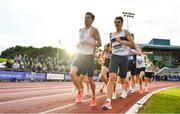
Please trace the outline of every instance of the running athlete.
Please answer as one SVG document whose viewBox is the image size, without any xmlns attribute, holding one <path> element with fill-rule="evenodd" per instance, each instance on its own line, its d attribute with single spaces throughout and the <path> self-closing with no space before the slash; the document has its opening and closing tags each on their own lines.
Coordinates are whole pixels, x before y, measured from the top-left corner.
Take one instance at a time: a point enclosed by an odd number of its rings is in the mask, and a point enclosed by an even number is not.
<svg viewBox="0 0 180 114">
<path fill-rule="evenodd" d="M 144 79 L 145 83 L 145 92 L 148 92 L 148 82 L 151 83 L 151 80 L 154 73 L 157 69 L 155 65 L 150 61 L 146 61 L 146 67 Z M 147 58 L 147 55 L 146 56 Z"/>
<path fill-rule="evenodd" d="M 103 88 L 100 89 L 100 92 L 103 92 L 103 89 L 105 85 L 107 85 L 107 84 L 109 77 L 109 69 L 110 59 L 112 54 L 111 50 L 112 52 L 111 47 L 109 42 L 108 45 L 107 43 L 104 47 L 104 50 L 102 54 L 101 53 L 100 62 L 102 64 L 101 69 L 101 71 L 99 75 L 100 80 L 104 82 L 105 84 L 103 84 Z M 116 99 L 115 84 L 114 85 L 114 89 L 112 90 L 114 90 L 112 94 L 112 99 Z M 110 35 L 111 37 L 111 34 Z"/>
<path fill-rule="evenodd" d="M 109 78 L 107 86 L 107 98 L 105 103 L 102 107 L 103 110 L 107 110 L 112 109 L 111 103 L 111 99 L 113 90 L 113 87 L 117 77 L 118 67 L 119 69 L 119 75 L 121 79 L 122 89 L 122 97 L 125 98 L 127 94 L 125 88 L 125 82 L 126 76 L 128 69 L 128 59 L 129 47 L 135 47 L 134 41 L 133 40 L 130 34 L 127 30 L 123 30 L 122 28 L 123 24 L 123 18 L 120 16 L 115 18 L 114 22 L 116 29 L 117 30 L 113 33 L 112 34 L 110 40 L 112 48 L 112 54 L 110 62 Z"/>
<path fill-rule="evenodd" d="M 128 69 L 127 78 L 127 82 L 128 84 L 126 85 L 131 86 L 133 87 L 129 87 L 131 93 L 134 93 L 136 89 L 135 87 L 136 83 L 136 72 L 137 74 L 136 65 L 136 55 L 141 55 L 142 53 L 141 52 L 138 44 L 135 44 L 135 48 L 130 48 L 129 52 L 128 61 L 129 59 Z M 134 41 L 134 34 L 131 34 L 131 35 Z"/>
<path fill-rule="evenodd" d="M 94 79 L 93 81 L 94 69 L 94 53 L 95 47 L 97 47 L 101 46 L 101 41 L 99 33 L 97 28 L 93 27 L 92 24 L 94 20 L 95 17 L 93 13 L 87 12 L 85 15 L 85 21 L 84 19 L 85 25 L 85 27 L 81 29 L 80 28 L 79 35 L 80 40 L 78 46 L 79 47 L 79 51 L 78 55 L 73 64 L 71 68 L 70 73 L 69 73 L 74 84 L 78 90 L 78 93 L 75 102 L 77 103 L 81 102 L 81 98 L 83 94 L 83 89 L 80 84 L 80 82 L 76 74 L 78 71 L 78 70 L 82 72 L 87 72 L 87 74 L 90 85 L 92 92 L 92 99 L 90 105 L 91 106 L 96 106 L 95 86 Z"/>
<path fill-rule="evenodd" d="M 107 84 L 108 81 L 106 76 L 105 76 L 109 71 L 109 67 L 110 59 L 112 54 L 111 53 L 110 44 L 106 44 L 104 47 L 104 50 L 100 57 L 100 63 L 102 64 L 101 69 L 101 71 L 99 75 L 100 80 Z"/>
<path fill-rule="evenodd" d="M 143 93 L 143 89 L 142 85 L 143 81 L 143 77 L 145 73 L 145 68 L 146 70 L 145 65 L 145 58 L 143 54 L 139 55 L 141 56 L 137 55 L 136 62 L 137 73 L 137 77 L 139 81 L 139 87 L 140 85 L 139 93 L 142 94 Z"/>
<path fill-rule="evenodd" d="M 111 54 L 110 44 L 106 44 L 104 47 L 104 49 L 99 59 L 99 62 L 101 66 L 101 71 L 99 75 L 99 79 L 105 83 L 106 86 L 108 81 L 109 76 L 109 72 L 108 74 L 109 70 L 109 66 Z M 100 91 L 101 93 L 103 90 L 103 88 L 101 88 Z M 103 86 L 104 88 L 104 83 Z"/>
</svg>

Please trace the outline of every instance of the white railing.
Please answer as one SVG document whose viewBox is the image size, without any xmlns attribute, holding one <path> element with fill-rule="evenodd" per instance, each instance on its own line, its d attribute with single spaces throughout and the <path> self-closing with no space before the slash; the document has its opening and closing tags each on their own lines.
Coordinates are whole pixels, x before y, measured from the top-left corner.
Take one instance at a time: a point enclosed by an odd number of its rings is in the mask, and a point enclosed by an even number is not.
<svg viewBox="0 0 180 114">
<path fill-rule="evenodd" d="M 155 71 L 155 75 L 159 75 L 158 74 L 162 75 L 167 74 L 180 73 L 180 68 L 171 68 L 163 67 L 163 68 L 159 70 L 156 72 Z"/>
<path fill-rule="evenodd" d="M 155 75 L 157 75 L 164 72 L 169 69 L 168 67 L 164 67 L 160 69 L 156 72 L 155 71 Z"/>
</svg>

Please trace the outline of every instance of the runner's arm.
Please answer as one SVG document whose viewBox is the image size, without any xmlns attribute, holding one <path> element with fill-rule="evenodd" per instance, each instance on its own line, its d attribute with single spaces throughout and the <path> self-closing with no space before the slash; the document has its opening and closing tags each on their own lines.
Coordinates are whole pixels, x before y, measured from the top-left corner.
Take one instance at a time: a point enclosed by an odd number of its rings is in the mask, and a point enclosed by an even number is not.
<svg viewBox="0 0 180 114">
<path fill-rule="evenodd" d="M 112 46 L 111 37 L 113 33 L 111 33 L 109 34 L 110 42 L 110 47 L 109 47 L 112 52 Z"/>
<path fill-rule="evenodd" d="M 127 31 L 125 31 L 125 34 L 127 38 L 127 42 L 126 40 L 122 40 L 118 38 L 115 40 L 122 44 L 129 46 L 130 48 L 134 48 L 135 46 L 135 44 L 130 33 Z"/>
<path fill-rule="evenodd" d="M 135 46 L 136 50 L 137 50 L 135 54 L 141 56 L 142 54 L 142 52 L 138 44 L 135 44 Z"/>
<path fill-rule="evenodd" d="M 104 52 L 104 50 L 100 55 L 99 60 L 98 58 L 98 62 L 101 66 L 103 64 L 104 60 L 103 56 Z"/>
<path fill-rule="evenodd" d="M 94 36 L 97 42 L 93 45 L 96 47 L 100 47 L 102 44 L 101 45 L 101 40 L 99 32 L 95 27 L 94 30 Z"/>
</svg>

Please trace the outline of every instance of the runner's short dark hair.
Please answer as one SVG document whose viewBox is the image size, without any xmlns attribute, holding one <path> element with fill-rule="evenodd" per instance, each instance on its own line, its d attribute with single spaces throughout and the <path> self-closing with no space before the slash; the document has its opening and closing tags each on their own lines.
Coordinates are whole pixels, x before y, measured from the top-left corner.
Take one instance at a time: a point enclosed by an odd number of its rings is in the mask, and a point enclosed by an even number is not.
<svg viewBox="0 0 180 114">
<path fill-rule="evenodd" d="M 108 43 L 107 46 L 108 49 L 110 47 L 110 43 Z"/>
<path fill-rule="evenodd" d="M 94 21 L 95 17 L 95 15 L 94 14 L 90 12 L 86 12 L 85 16 L 86 15 L 90 15 L 93 21 Z"/>
<path fill-rule="evenodd" d="M 115 18 L 115 20 L 118 19 L 120 19 L 123 24 L 123 20 L 124 21 L 122 17 L 123 16 L 119 16 Z"/>
<path fill-rule="evenodd" d="M 135 34 L 131 33 L 131 36 L 134 37 L 134 35 Z"/>
</svg>

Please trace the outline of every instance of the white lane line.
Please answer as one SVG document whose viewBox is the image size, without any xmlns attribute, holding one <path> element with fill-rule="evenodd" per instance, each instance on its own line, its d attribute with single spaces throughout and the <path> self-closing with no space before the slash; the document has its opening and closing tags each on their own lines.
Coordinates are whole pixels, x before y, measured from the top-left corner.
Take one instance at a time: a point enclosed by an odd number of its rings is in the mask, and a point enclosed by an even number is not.
<svg viewBox="0 0 180 114">
<path fill-rule="evenodd" d="M 8 104 L 9 103 L 13 103 L 25 101 L 33 100 L 46 98 L 58 96 L 66 95 L 73 94 L 72 92 L 70 93 L 62 93 L 64 94 L 60 93 L 62 94 L 49 95 L 38 97 L 29 98 L 25 99 L 14 100 L 10 101 L 0 102 L 0 105 Z"/>
<path fill-rule="evenodd" d="M 28 88 L 35 88 L 48 87 L 58 87 L 55 85 L 51 86 L 53 85 L 40 85 L 34 86 L 35 85 L 30 85 L 26 86 L 28 85 L 24 85 L 20 86 L 22 85 L 16 86 L 17 85 L 13 86 L 9 86 L 3 85 L 0 87 L 0 89 L 15 89 Z M 59 85 L 58 84 L 58 86 L 59 86 Z"/>
<path fill-rule="evenodd" d="M 6 90 L 11 89 L 23 89 L 24 87 L 24 89 L 28 88 L 31 89 L 36 88 L 40 88 L 44 87 L 45 88 L 50 87 L 54 88 L 55 87 L 63 87 L 61 86 L 65 87 L 69 87 L 74 86 L 72 82 L 68 84 L 62 85 L 65 84 L 60 82 L 61 83 L 57 84 L 52 85 L 54 84 L 46 85 L 38 85 L 38 83 L 34 83 L 31 87 L 31 85 L 26 86 L 28 85 L 18 85 L 20 86 L 14 85 L 15 86 L 11 85 L 11 86 L 6 85 L 8 86 L 4 85 L 0 85 L 0 89 L 8 89 Z M 95 84 L 99 86 L 100 83 L 97 83 Z M 34 86 L 35 85 L 37 86 Z M 18 88 L 19 87 L 21 88 Z"/>
<path fill-rule="evenodd" d="M 14 100 L 10 101 L 0 102 L 0 105 L 11 103 L 14 103 L 19 102 L 32 100 L 41 99 L 45 98 L 59 96 L 64 95 L 75 94 L 73 92 L 69 92 L 67 93 L 62 93 L 53 95 L 49 95 L 37 97 L 28 98 L 24 99 Z"/>
<path fill-rule="evenodd" d="M 67 87 L 73 87 L 73 85 L 65 86 L 60 85 L 56 86 L 42 86 L 36 85 L 39 87 L 27 87 L 15 88 L 17 87 L 9 88 L 0 88 L 2 90 L 19 90 L 26 89 L 24 90 L 31 89 L 38 89 L 43 88 L 44 89 L 49 88 L 53 88 L 64 87 L 62 88 Z"/>
<path fill-rule="evenodd" d="M 20 92 L 6 93 L 2 93 L 1 92 L 0 97 L 5 95 L 9 95 L 7 96 L 11 95 L 15 95 L 27 93 L 38 93 L 51 91 L 55 91 L 59 90 L 59 93 L 61 91 L 68 90 L 72 90 L 72 88 L 68 88 L 64 89 L 63 88 L 59 89 L 47 90 L 41 90 L 27 91 Z"/>
<path fill-rule="evenodd" d="M 18 94 L 29 93 L 33 92 L 34 94 L 34 92 L 41 93 L 39 92 L 53 91 L 59 90 L 62 91 L 67 90 L 71 90 L 75 87 L 73 86 L 65 86 L 67 87 L 60 88 L 56 87 L 53 89 L 54 88 L 44 88 L 41 90 L 37 90 L 39 89 L 38 87 L 36 91 L 36 89 L 31 91 L 22 91 L 24 92 L 19 91 L 10 93 L 0 93 L 0 96 L 7 95 L 14 95 Z M 47 89 L 52 89 L 54 90 L 45 90 Z M 97 88 L 98 89 L 101 87 Z M 27 90 L 26 88 L 25 90 Z M 57 89 L 56 90 L 56 88 L 57 88 Z M 21 88 L 21 90 L 22 90 L 22 89 Z M 23 90 L 24 90 L 24 89 L 23 88 Z"/>
<path fill-rule="evenodd" d="M 70 88 L 72 88 L 73 90 L 74 86 L 67 86 L 65 87 L 61 88 L 63 87 L 53 87 L 39 88 L 30 88 L 32 89 L 28 88 L 24 89 L 25 88 L 21 89 L 19 89 L 13 90 L 15 89 L 11 90 L 3 90 L 1 91 L 0 89 L 0 94 L 4 94 L 8 95 L 6 94 L 17 93 L 25 92 L 34 91 L 44 90 L 57 89 Z"/>
<path fill-rule="evenodd" d="M 78 103 L 73 103 L 66 105 L 52 109 L 42 112 L 40 112 L 40 114 L 44 114 L 49 113 L 54 111 L 63 109 L 69 107 L 70 107 L 77 104 Z M 93 98 L 89 98 L 91 99 L 82 100 L 82 102 L 86 102 L 91 100 Z M 104 95 L 96 97 L 96 99 L 101 98 L 106 96 L 107 95 Z"/>
</svg>

